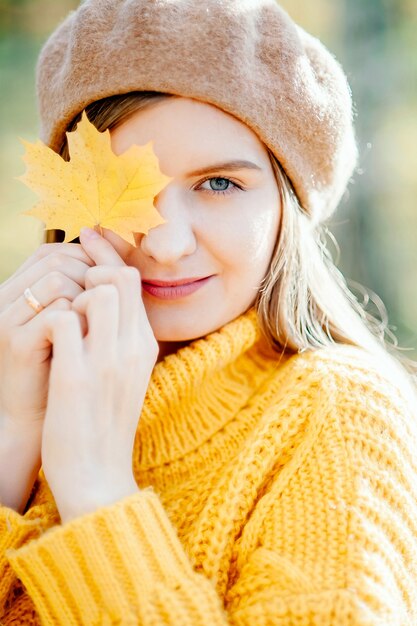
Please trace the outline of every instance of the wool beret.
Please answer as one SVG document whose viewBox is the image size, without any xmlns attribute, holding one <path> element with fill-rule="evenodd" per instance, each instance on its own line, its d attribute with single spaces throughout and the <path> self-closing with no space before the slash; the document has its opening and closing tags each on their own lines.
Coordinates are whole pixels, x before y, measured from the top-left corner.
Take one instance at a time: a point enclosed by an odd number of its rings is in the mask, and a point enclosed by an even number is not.
<svg viewBox="0 0 417 626">
<path fill-rule="evenodd" d="M 333 54 L 316 38 L 297 25 L 275 0 L 84 0 L 76 10 L 70 13 L 44 43 L 37 62 L 36 77 L 41 139 L 57 152 L 63 143 L 67 126 L 88 104 L 108 96 L 141 90 L 159 91 L 200 100 L 216 106 L 245 123 L 276 156 L 291 181 L 301 205 L 316 224 L 330 217 L 339 203 L 356 166 L 358 155 L 353 118 L 352 95 L 345 73 Z"/>
</svg>

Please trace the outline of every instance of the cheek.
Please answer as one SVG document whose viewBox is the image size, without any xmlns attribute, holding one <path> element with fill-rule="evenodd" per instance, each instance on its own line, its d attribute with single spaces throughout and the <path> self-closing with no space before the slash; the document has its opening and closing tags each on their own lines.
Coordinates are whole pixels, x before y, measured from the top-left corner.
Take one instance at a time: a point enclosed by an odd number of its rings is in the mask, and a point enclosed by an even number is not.
<svg viewBox="0 0 417 626">
<path fill-rule="evenodd" d="M 279 218 L 279 211 L 277 205 L 273 204 L 261 209 L 258 209 L 245 211 L 238 221 L 234 233 L 235 244 L 237 253 L 246 265 L 255 266 L 259 272 L 259 266 L 264 266 L 268 264 L 278 234 Z"/>
<path fill-rule="evenodd" d="M 250 257 L 251 261 L 258 264 L 264 262 L 268 262 L 272 252 L 273 247 L 275 243 L 277 235 L 277 224 L 271 212 L 265 212 L 252 220 L 249 231 L 247 234 L 247 243 L 246 248 Z"/>
<path fill-rule="evenodd" d="M 253 277 L 255 281 L 262 277 L 268 266 L 278 233 L 280 212 L 277 204 L 271 204 L 262 209 L 253 208 L 253 204 L 246 207 L 242 205 L 235 210 L 224 213 L 222 217 L 217 220 L 215 226 L 211 225 L 209 230 L 206 222 L 205 235 L 205 241 L 210 248 L 211 254 L 219 260 L 225 271 L 229 270 Z M 210 231 L 210 242 L 206 239 Z"/>
</svg>

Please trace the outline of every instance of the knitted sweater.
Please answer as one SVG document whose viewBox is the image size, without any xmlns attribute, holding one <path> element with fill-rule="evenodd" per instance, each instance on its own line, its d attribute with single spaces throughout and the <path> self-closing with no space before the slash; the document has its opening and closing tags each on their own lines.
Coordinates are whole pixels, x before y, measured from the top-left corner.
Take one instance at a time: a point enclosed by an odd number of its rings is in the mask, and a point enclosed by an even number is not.
<svg viewBox="0 0 417 626">
<path fill-rule="evenodd" d="M 0 509 L 0 623 L 57 625 L 232 626 L 412 626 L 417 624 L 417 409 L 401 389 L 396 376 L 363 350 L 350 346 L 336 346 L 283 357 L 272 355 L 259 331 L 253 307 L 218 330 L 191 342 L 155 365 L 138 424 L 133 465 L 139 492 L 62 524 L 42 469 L 23 516 L 5 506 Z"/>
</svg>

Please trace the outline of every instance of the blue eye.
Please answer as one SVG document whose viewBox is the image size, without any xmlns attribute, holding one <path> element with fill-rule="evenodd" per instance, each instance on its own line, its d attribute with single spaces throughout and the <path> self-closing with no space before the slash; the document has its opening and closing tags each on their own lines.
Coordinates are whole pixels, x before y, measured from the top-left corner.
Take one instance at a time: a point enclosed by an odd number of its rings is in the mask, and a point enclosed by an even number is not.
<svg viewBox="0 0 417 626">
<path fill-rule="evenodd" d="M 221 177 L 212 177 L 204 180 L 201 184 L 210 181 L 211 189 L 208 189 L 200 187 L 203 191 L 212 195 L 227 195 L 236 191 L 234 190 L 243 190 L 241 187 L 229 179 Z M 215 181 L 214 184 L 214 190 L 211 181 Z M 229 184 L 234 186 L 232 188 L 228 187 Z"/>
</svg>

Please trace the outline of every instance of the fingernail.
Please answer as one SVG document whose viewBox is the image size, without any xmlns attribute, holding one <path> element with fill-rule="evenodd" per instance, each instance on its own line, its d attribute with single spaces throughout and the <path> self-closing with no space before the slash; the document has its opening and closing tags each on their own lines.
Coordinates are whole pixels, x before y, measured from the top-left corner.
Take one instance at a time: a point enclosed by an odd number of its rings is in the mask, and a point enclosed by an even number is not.
<svg viewBox="0 0 417 626">
<path fill-rule="evenodd" d="M 87 239 L 95 239 L 100 238 L 100 236 L 95 230 L 88 227 L 84 227 L 80 229 L 80 234 Z"/>
</svg>

